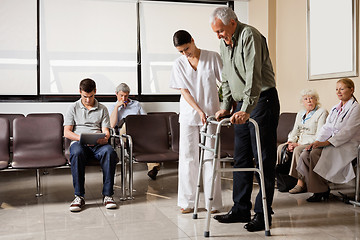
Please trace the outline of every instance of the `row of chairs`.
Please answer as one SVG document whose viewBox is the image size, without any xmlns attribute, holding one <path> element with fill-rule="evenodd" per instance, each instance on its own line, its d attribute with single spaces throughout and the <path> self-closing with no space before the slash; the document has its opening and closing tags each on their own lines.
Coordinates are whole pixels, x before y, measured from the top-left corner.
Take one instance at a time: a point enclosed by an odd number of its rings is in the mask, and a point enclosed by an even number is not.
<svg viewBox="0 0 360 240">
<path fill-rule="evenodd" d="M 41 114 L 30 114 L 26 117 L 21 114 L 1 114 L 0 119 L 1 125 L 0 130 L 1 140 L 0 144 L 1 148 L 0 155 L 1 162 L 0 169 L 36 169 L 36 181 L 37 191 L 36 196 L 41 196 L 40 187 L 40 169 L 57 167 L 66 165 L 67 161 L 63 153 L 63 133 L 62 120 L 63 118 L 61 114 L 51 114 L 44 116 Z"/>
<path fill-rule="evenodd" d="M 37 196 L 41 196 L 40 175 L 40 169 L 69 166 L 69 152 L 70 140 L 63 137 L 63 115 L 60 113 L 33 113 L 26 116 L 22 114 L 0 114 L 0 170 L 31 169 L 36 169 L 36 174 Z M 165 112 L 161 113 L 149 113 L 149 115 L 139 115 L 129 116 L 126 120 L 127 130 L 127 134 L 122 136 L 112 134 L 112 143 L 118 154 L 119 162 L 121 166 L 122 200 L 132 198 L 133 186 L 133 162 L 158 162 L 177 161 L 179 148 L 179 132 L 178 115 L 174 112 Z M 126 187 L 127 171 L 125 170 L 129 170 L 129 194 L 125 192 Z M 125 146 L 129 154 L 126 162 L 125 155 Z M 126 145 L 122 142 L 123 138 L 127 139 Z M 125 167 L 127 162 L 130 168 Z"/>
<path fill-rule="evenodd" d="M 39 169 L 54 167 L 65 165 L 69 165 L 69 147 L 70 141 L 67 139 L 63 139 L 63 115 L 60 113 L 36 113 L 32 114 L 28 114 L 26 118 L 23 114 L 0 114 L 0 123 L 1 127 L 0 138 L 0 169 L 20 169 L 31 168 L 36 169 L 37 177 L 37 194 L 40 195 L 40 178 Z M 152 112 L 147 115 L 131 115 L 126 118 L 127 134 L 122 136 L 113 136 L 120 139 L 124 138 L 127 139 L 126 146 L 113 144 L 117 151 L 120 160 L 121 168 L 122 199 L 132 198 L 133 186 L 133 162 L 159 162 L 178 161 L 179 143 L 179 115 L 174 112 Z M 223 127 L 221 134 L 221 157 L 233 157 L 234 135 L 233 126 L 228 127 Z M 294 116 L 297 114 L 285 113 L 280 118 L 282 128 L 277 131 L 286 136 L 291 129 L 294 122 Z M 55 142 L 49 139 L 56 139 L 56 149 L 44 146 Z M 19 144 L 20 136 L 27 137 L 26 143 Z M 56 152 L 57 157 L 53 157 L 44 151 L 48 151 Z M 125 193 L 125 184 L 128 178 L 128 186 L 129 194 Z M 124 148 L 127 147 L 127 158 L 125 159 Z M 13 152 L 13 140 L 15 141 L 15 152 Z M 49 117 L 53 120 L 47 119 L 40 119 L 39 118 Z M 16 137 L 13 139 L 13 132 Z M 37 143 L 33 140 L 41 141 Z M 39 119 L 30 119 L 35 117 Z M 10 155 L 13 156 L 11 161 Z M 125 167 L 128 163 L 129 167 Z M 36 144 L 36 146 L 29 147 Z"/>
<path fill-rule="evenodd" d="M 60 113 L 33 113 L 26 116 L 19 114 L 0 114 L 0 170 L 6 171 L 24 169 L 36 169 L 36 196 L 42 196 L 41 190 L 40 170 L 65 166 L 70 166 L 69 153 L 70 140 L 63 138 L 63 115 Z M 117 146 L 114 146 L 117 151 L 119 160 L 122 158 Z"/>
</svg>

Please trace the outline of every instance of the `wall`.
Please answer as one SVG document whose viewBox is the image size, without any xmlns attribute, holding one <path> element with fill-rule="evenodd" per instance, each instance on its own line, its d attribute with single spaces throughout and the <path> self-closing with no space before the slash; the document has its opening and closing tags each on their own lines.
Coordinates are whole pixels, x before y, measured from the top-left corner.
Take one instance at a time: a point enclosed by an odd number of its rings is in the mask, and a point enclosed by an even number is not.
<svg viewBox="0 0 360 240">
<path fill-rule="evenodd" d="M 329 110 L 334 105 L 338 102 L 335 92 L 335 84 L 338 79 L 334 79 L 311 81 L 307 80 L 307 58 L 306 19 L 306 1 L 292 0 L 276 0 L 276 8 L 277 16 L 276 23 L 277 27 L 276 62 L 277 75 L 276 77 L 281 104 L 281 112 L 292 111 L 296 111 L 300 109 L 299 100 L 299 92 L 305 88 L 313 88 L 317 90 L 319 94 L 322 106 Z M 360 100 L 360 81 L 359 77 L 352 78 L 355 83 L 357 89 L 355 89 L 355 96 Z"/>
<path fill-rule="evenodd" d="M 305 88 L 313 88 L 317 90 L 323 107 L 329 109 L 338 102 L 335 92 L 335 86 L 337 79 L 333 79 L 310 81 L 307 80 L 307 49 L 306 26 L 306 0 L 301 1 L 297 0 L 249 0 L 249 24 L 257 28 L 267 38 L 269 47 L 270 55 L 274 67 L 281 108 L 281 112 L 297 112 L 301 107 L 299 102 L 300 96 L 300 91 Z M 355 82 L 356 87 L 360 89 L 360 80 L 358 76 L 351 79 Z M 360 90 L 356 90 L 355 95 L 360 100 Z"/>
<path fill-rule="evenodd" d="M 276 66 L 277 68 L 276 59 L 276 4 L 276 0 L 251 0 L 248 2 L 249 14 L 249 24 L 256 28 L 266 37 L 268 45 L 270 56 L 273 66 L 276 75 Z"/>
</svg>

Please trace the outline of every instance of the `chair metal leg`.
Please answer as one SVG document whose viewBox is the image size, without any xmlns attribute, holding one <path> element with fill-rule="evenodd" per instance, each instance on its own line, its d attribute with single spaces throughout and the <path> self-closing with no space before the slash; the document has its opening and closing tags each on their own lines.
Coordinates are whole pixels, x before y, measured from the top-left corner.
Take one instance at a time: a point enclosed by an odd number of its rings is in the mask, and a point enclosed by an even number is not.
<svg viewBox="0 0 360 240">
<path fill-rule="evenodd" d="M 128 147 L 129 172 L 129 195 L 127 198 L 127 199 L 132 200 L 134 199 L 133 194 L 134 189 L 133 188 L 133 146 L 132 139 L 130 135 L 123 134 L 122 136 L 126 138 L 127 139 Z M 124 163 L 126 162 L 124 159 Z M 125 170 L 126 172 L 126 167 Z"/>
<path fill-rule="evenodd" d="M 349 203 L 353 204 L 355 206 L 359 206 L 360 208 L 360 189 L 359 191 L 360 185 L 360 165 L 359 167 L 360 159 L 360 146 L 359 144 L 358 150 L 357 161 L 356 172 L 356 176 L 355 193 L 355 201 L 350 200 Z"/>
<path fill-rule="evenodd" d="M 41 193 L 41 189 L 40 174 L 40 169 L 36 169 L 36 186 L 37 192 L 35 196 L 37 197 L 41 197 L 43 194 Z"/>
</svg>

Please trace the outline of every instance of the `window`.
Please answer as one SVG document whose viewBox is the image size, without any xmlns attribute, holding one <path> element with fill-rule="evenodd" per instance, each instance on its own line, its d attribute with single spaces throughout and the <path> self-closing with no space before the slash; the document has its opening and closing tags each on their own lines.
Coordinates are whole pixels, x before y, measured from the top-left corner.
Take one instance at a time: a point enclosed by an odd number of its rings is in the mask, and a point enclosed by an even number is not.
<svg viewBox="0 0 360 240">
<path fill-rule="evenodd" d="M 180 55 L 173 46 L 172 39 L 174 32 L 180 29 L 188 30 L 192 35 L 198 47 L 210 50 L 218 51 L 219 41 L 211 29 L 209 22 L 209 16 L 213 9 L 230 3 L 232 1 L 185 1 L 181 2 L 173 1 L 110 0 L 2 0 L 0 6 L 0 70 L 2 83 L 7 83 L 0 91 L 0 101 L 31 101 L 35 100 L 46 101 L 71 101 L 78 98 L 78 87 L 80 79 L 93 78 L 97 84 L 97 95 L 102 97 L 101 101 L 113 101 L 115 87 L 122 82 L 127 83 L 131 89 L 131 94 L 143 101 L 178 101 L 179 92 L 168 87 L 173 61 Z"/>
<path fill-rule="evenodd" d="M 1 82 L 0 95 L 37 95 L 37 7 L 36 0 L 2 0 L 0 6 L 0 70 Z"/>
<path fill-rule="evenodd" d="M 42 0 L 40 8 L 40 94 L 77 94 L 79 81 L 85 78 L 93 78 L 97 83 L 97 94 L 109 94 L 114 95 L 115 88 L 119 83 L 124 82 L 128 84 L 133 94 L 137 94 L 136 33 L 136 3 L 116 0 Z"/>
<path fill-rule="evenodd" d="M 211 28 L 209 21 L 209 17 L 214 8 L 221 6 L 217 4 L 206 4 L 158 2 L 151 2 L 140 2 L 141 49 L 142 63 L 141 67 L 142 91 L 143 94 L 179 94 L 178 90 L 169 89 L 169 83 L 173 61 L 181 55 L 173 45 L 172 37 L 175 32 L 180 29 L 187 30 L 193 37 L 198 48 L 202 48 L 219 52 L 219 41 Z M 153 16 L 156 12 L 156 17 Z"/>
</svg>

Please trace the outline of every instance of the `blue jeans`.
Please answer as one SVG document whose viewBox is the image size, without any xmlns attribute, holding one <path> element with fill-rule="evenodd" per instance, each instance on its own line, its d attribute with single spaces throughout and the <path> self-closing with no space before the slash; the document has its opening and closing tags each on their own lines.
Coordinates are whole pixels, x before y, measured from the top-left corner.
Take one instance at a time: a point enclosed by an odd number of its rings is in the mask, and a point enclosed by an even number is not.
<svg viewBox="0 0 360 240">
<path fill-rule="evenodd" d="M 82 145 L 78 142 L 74 142 L 70 148 L 70 155 L 71 169 L 73 180 L 73 184 L 75 192 L 75 195 L 81 196 L 85 196 L 85 167 L 88 161 L 92 161 L 96 160 L 100 162 L 103 174 L 103 187 L 102 194 L 105 196 L 112 196 L 114 192 L 113 193 L 114 177 L 115 173 L 116 165 L 118 161 L 117 155 L 113 148 L 108 144 L 104 145 L 88 146 Z"/>
<path fill-rule="evenodd" d="M 272 214 L 272 204 L 274 192 L 275 178 L 275 173 L 276 153 L 277 149 L 276 142 L 277 137 L 276 132 L 278 122 L 280 106 L 276 89 L 272 88 L 262 93 L 256 106 L 249 116 L 259 124 L 259 129 L 264 175 L 265 188 L 267 203 L 268 213 Z M 248 122 L 247 123 L 234 125 L 235 129 L 234 168 L 250 168 L 254 167 L 253 157 L 258 168 L 258 161 L 257 150 L 254 126 Z M 233 212 L 241 214 L 248 215 L 252 207 L 251 200 L 251 195 L 253 184 L 253 172 L 233 172 L 233 202 L 234 200 Z M 255 202 L 254 213 L 263 213 L 262 196 L 260 187 Z M 238 102 L 236 111 L 241 110 L 242 102 Z M 260 184 L 258 173 L 254 174 Z"/>
</svg>

